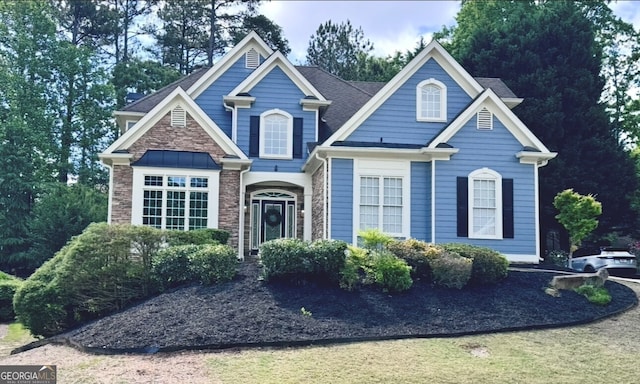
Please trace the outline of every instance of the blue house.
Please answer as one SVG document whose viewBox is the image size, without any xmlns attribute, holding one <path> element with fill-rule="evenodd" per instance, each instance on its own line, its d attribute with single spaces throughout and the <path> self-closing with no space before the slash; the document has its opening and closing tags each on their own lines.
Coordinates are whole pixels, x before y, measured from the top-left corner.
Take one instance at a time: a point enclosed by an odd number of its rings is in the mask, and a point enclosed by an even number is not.
<svg viewBox="0 0 640 384">
<path fill-rule="evenodd" d="M 414 238 L 434 243 L 461 242 L 494 248 L 513 262 L 538 262 L 540 256 L 538 169 L 555 157 L 510 110 L 522 101 L 498 78 L 473 78 L 434 40 L 388 83 L 344 81 L 317 67 L 293 66 L 282 53 L 272 51 L 258 35 L 252 32 L 212 67 L 200 70 L 152 94 L 135 101 L 114 114 L 123 134 L 99 156 L 110 169 L 109 221 L 172 229 L 221 228 L 231 232 L 230 244 L 237 247 L 239 258 L 256 251 L 263 242 L 280 237 L 294 237 L 308 240 L 333 238 L 357 244 L 358 230 L 376 228 L 397 238 Z"/>
</svg>

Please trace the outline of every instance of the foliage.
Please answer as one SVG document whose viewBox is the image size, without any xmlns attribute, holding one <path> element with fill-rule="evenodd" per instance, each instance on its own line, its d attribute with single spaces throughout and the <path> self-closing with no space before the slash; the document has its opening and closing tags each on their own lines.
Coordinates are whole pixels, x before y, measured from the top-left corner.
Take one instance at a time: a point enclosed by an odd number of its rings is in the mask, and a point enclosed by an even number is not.
<svg viewBox="0 0 640 384">
<path fill-rule="evenodd" d="M 412 269 L 411 271 L 412 277 L 431 279 L 431 271 L 430 262 L 436 258 L 440 257 L 443 253 L 444 249 L 437 245 L 414 239 L 409 239 L 401 241 L 394 241 L 387 244 L 387 249 L 399 258 L 405 260 Z"/>
<path fill-rule="evenodd" d="M 192 280 L 192 275 L 189 266 L 190 261 L 189 257 L 200 249 L 198 245 L 178 245 L 163 249 L 162 248 L 152 260 L 152 274 L 157 277 L 162 284 L 168 287 L 176 286 Z"/>
<path fill-rule="evenodd" d="M 156 91 L 174 81 L 180 79 L 180 72 L 172 68 L 150 60 L 132 59 L 120 63 L 115 66 L 112 73 L 112 83 L 116 90 L 117 108 L 121 108 L 125 105 L 127 94 L 132 92 L 143 94 L 148 94 Z"/>
<path fill-rule="evenodd" d="M 263 268 L 262 274 L 265 280 L 278 279 L 300 282 L 307 280 L 332 281 L 338 281 L 340 272 L 345 264 L 345 253 L 347 246 L 346 242 L 334 240 L 319 240 L 312 242 L 307 242 L 299 239 L 283 238 L 269 241 L 262 244 L 260 248 L 260 262 Z"/>
<path fill-rule="evenodd" d="M 568 257 L 569 259 L 568 253 L 564 251 L 559 250 L 557 251 L 552 251 L 547 254 L 545 258 L 545 262 L 551 263 L 553 265 L 561 267 L 568 267 Z"/>
<path fill-rule="evenodd" d="M 166 231 L 166 241 L 170 246 L 192 244 L 200 245 L 203 244 L 226 244 L 230 235 L 228 231 L 217 229 L 203 229 L 205 228 L 187 231 L 175 230 Z"/>
<path fill-rule="evenodd" d="M 461 289 L 466 286 L 470 279 L 472 274 L 472 262 L 470 258 L 462 257 L 454 253 L 447 253 L 432 261 L 431 265 L 433 276 L 433 281 L 436 285 L 451 288 Z"/>
<path fill-rule="evenodd" d="M 0 280 L 0 321 L 3 322 L 14 321 L 15 315 L 13 308 L 13 298 L 15 293 L 19 287 L 23 284 L 22 280 L 15 278 L 6 279 Z"/>
<path fill-rule="evenodd" d="M 351 291 L 363 284 L 367 283 L 366 277 L 371 274 L 371 270 L 369 252 L 365 249 L 349 245 L 347 248 L 347 254 L 344 267 L 340 272 L 340 287 L 347 290 Z"/>
<path fill-rule="evenodd" d="M 501 254 L 489 248 L 476 246 L 468 244 L 456 243 L 449 243 L 441 245 L 447 252 L 456 254 L 471 260 L 472 266 L 471 283 L 483 285 L 488 284 L 494 284 L 506 277 L 508 273 L 508 260 Z"/>
<path fill-rule="evenodd" d="M 83 233 L 75 237 L 52 258 L 46 262 L 31 275 L 17 291 L 14 297 L 14 309 L 18 320 L 31 330 L 34 335 L 48 336 L 58 333 L 85 321 L 119 310 L 132 303 L 157 292 L 158 287 L 151 275 L 150 265 L 144 262 L 144 254 L 140 254 L 139 250 L 154 250 L 160 247 L 163 232 L 147 227 L 143 228 L 124 225 L 108 225 L 104 223 L 94 224 L 88 226 Z"/>
<path fill-rule="evenodd" d="M 602 205 L 591 195 L 581 195 L 575 192 L 571 189 L 566 189 L 555 196 L 554 203 L 554 207 L 560 212 L 555 216 L 559 223 L 562 224 L 569 234 L 570 242 L 570 248 L 569 257 L 580 247 L 582 240 L 592 232 L 598 225 L 598 220 L 595 218 L 602 213 Z"/>
<path fill-rule="evenodd" d="M 630 209 L 630 203 L 638 185 L 638 179 L 628 155 L 620 144 L 601 99 L 604 82 L 601 76 L 603 52 L 601 43 L 597 42 L 598 29 L 589 13 L 606 8 L 603 2 L 533 1 L 465 1 L 457 17 L 457 26 L 445 32 L 442 37 L 450 41 L 445 47 L 473 76 L 500 77 L 524 102 L 515 110 L 519 117 L 548 148 L 559 153 L 558 157 L 540 170 L 540 202 L 541 230 L 543 234 L 558 227 L 553 206 L 553 199 L 557 193 L 570 187 L 581 193 L 593 193 L 601 201 L 605 211 L 601 218 L 599 230 L 605 233 L 615 227 L 627 231 L 635 228 L 637 212 Z"/>
<path fill-rule="evenodd" d="M 357 80 L 357 75 L 358 69 L 373 49 L 373 45 L 369 40 L 365 40 L 363 32 L 361 28 L 354 28 L 348 20 L 346 23 L 335 24 L 330 20 L 319 26 L 315 33 L 311 37 L 307 50 L 306 60 L 308 65 L 313 65 L 318 66 L 335 75 L 345 80 Z"/>
<path fill-rule="evenodd" d="M 391 236 L 387 234 L 376 228 L 371 228 L 373 229 L 361 230 L 358 233 L 359 240 L 362 242 L 362 246 L 367 249 L 373 250 L 374 249 L 382 249 L 394 240 Z"/>
<path fill-rule="evenodd" d="M 594 304 L 601 305 L 607 305 L 611 302 L 612 298 L 607 289 L 603 287 L 596 287 L 592 285 L 586 284 L 575 289 L 575 292 L 584 296 L 588 299 L 588 301 Z"/>
<path fill-rule="evenodd" d="M 249 32 L 254 31 L 260 36 L 271 49 L 279 51 L 286 56 L 291 52 L 288 41 L 283 35 L 282 28 L 263 15 L 258 15 L 254 16 L 245 16 L 240 26 L 231 30 L 232 43 L 235 45 L 241 41 Z"/>
<path fill-rule="evenodd" d="M 373 251 L 371 266 L 375 283 L 381 286 L 385 292 L 399 292 L 407 290 L 412 286 L 413 281 L 410 274 L 411 269 L 404 260 L 398 258 L 387 251 Z"/>
<path fill-rule="evenodd" d="M 232 280 L 236 273 L 236 269 L 238 261 L 236 253 L 233 248 L 227 245 L 213 244 L 199 245 L 195 253 L 189 255 L 189 270 L 192 276 L 192 281 L 199 282 L 204 285 L 208 285 L 226 282 Z"/>
<path fill-rule="evenodd" d="M 68 186 L 61 184 L 53 184 L 46 187 L 46 191 L 41 198 L 37 200 L 33 209 L 33 217 L 29 223 L 30 241 L 32 245 L 21 264 L 23 268 L 33 271 L 58 251 L 74 236 L 80 234 L 91 222 L 104 222 L 107 218 L 107 208 L 108 198 L 106 194 L 94 188 L 78 184 Z"/>
</svg>

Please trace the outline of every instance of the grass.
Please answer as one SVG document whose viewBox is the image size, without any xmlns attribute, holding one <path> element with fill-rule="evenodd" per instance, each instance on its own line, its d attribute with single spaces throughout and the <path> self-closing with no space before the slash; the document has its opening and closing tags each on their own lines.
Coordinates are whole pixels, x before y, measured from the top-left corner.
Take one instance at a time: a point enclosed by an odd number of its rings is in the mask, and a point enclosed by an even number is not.
<svg viewBox="0 0 640 384">
<path fill-rule="evenodd" d="M 210 378 L 226 383 L 240 382 L 245 383 L 385 383 L 460 383 L 462 377 L 464 382 L 489 383 L 521 382 L 546 384 L 551 382 L 574 383 L 599 383 L 603 382 L 630 383 L 637 382 L 640 371 L 636 357 L 640 348 L 633 346 L 615 346 L 615 342 L 593 334 L 585 327 L 441 339 L 420 339 L 380 342 L 357 343 L 331 346 L 276 350 L 249 350 L 233 353 L 219 353 L 207 355 Z"/>
<path fill-rule="evenodd" d="M 12 350 L 20 346 L 28 343 L 35 340 L 28 330 L 19 323 L 13 323 L 6 325 L 1 325 L 6 328 L 6 333 L 0 341 L 0 356 L 5 356 L 9 354 Z"/>
</svg>

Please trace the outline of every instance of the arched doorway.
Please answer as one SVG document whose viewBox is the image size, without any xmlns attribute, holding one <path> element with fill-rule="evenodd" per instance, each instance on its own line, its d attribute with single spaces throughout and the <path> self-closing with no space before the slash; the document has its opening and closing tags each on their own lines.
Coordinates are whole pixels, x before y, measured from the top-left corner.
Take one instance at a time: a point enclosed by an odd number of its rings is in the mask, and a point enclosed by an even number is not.
<svg viewBox="0 0 640 384">
<path fill-rule="evenodd" d="M 250 247 L 252 253 L 256 253 L 260 245 L 264 242 L 278 238 L 289 237 L 296 237 L 296 196 L 286 191 L 269 189 L 257 191 L 251 194 L 250 229 Z"/>
</svg>

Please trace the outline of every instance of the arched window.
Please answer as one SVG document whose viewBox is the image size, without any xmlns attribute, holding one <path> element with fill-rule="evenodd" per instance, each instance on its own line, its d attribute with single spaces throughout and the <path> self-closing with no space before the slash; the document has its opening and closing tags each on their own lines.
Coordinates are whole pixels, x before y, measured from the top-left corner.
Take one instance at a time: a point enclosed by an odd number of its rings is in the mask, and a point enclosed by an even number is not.
<svg viewBox="0 0 640 384">
<path fill-rule="evenodd" d="M 418 121 L 436 122 L 445 122 L 447 119 L 446 112 L 447 108 L 446 103 L 447 98 L 446 93 L 446 86 L 441 82 L 431 78 L 420 82 L 417 87 L 416 98 L 417 102 L 416 106 L 417 118 Z"/>
<path fill-rule="evenodd" d="M 284 158 L 288 159 L 292 158 L 293 138 L 293 119 L 291 115 L 286 112 L 277 109 L 264 112 L 260 117 L 260 157 L 265 158 Z"/>
<path fill-rule="evenodd" d="M 468 177 L 469 183 L 469 238 L 476 238 L 499 239 L 503 237 L 502 214 L 503 207 L 502 200 L 502 177 L 499 173 L 487 168 L 483 168 L 471 172 Z"/>
</svg>

